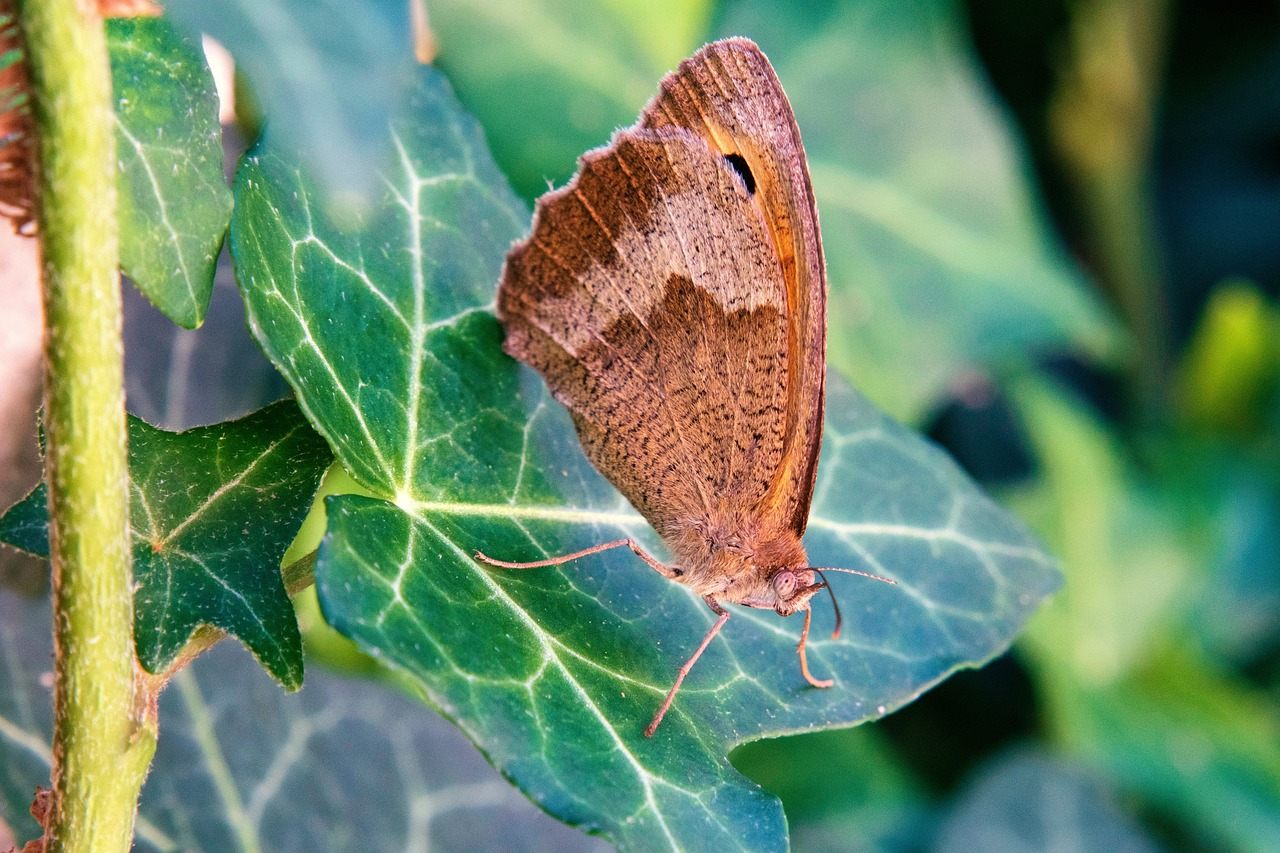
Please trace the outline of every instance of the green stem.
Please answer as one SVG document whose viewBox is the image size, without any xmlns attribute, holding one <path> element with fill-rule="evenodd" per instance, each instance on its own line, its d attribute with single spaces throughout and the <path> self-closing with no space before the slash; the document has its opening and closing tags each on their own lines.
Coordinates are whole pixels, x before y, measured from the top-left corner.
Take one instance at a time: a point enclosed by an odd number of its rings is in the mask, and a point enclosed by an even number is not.
<svg viewBox="0 0 1280 853">
<path fill-rule="evenodd" d="M 53 800 L 47 836 L 53 851 L 129 851 L 137 798 L 155 746 L 155 720 L 145 702 L 136 701 L 130 559 L 127 534 L 127 475 L 115 180 L 116 159 L 109 69 L 103 24 L 94 4 L 81 0 L 21 0 L 19 12 L 31 77 L 39 162 L 38 219 L 42 242 L 46 331 L 45 422 L 47 437 L 46 473 L 50 502 L 55 654 Z"/>
<path fill-rule="evenodd" d="M 1132 331 L 1136 346 L 1132 364 L 1134 395 L 1141 422 L 1160 421 L 1168 395 L 1169 352 L 1161 259 L 1151 199 L 1149 167 L 1168 4 L 1165 0 L 1080 0 L 1073 5 L 1071 60 L 1051 109 L 1052 128 L 1059 151 L 1071 173 L 1086 215 L 1086 238 L 1103 286 L 1110 290 L 1117 309 Z"/>
</svg>

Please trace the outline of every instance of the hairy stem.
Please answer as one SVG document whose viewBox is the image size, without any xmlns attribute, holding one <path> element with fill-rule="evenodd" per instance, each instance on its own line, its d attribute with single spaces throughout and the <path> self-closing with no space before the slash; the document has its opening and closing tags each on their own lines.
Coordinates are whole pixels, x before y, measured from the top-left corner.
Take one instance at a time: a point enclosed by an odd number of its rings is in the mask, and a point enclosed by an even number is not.
<svg viewBox="0 0 1280 853">
<path fill-rule="evenodd" d="M 39 167 L 37 209 L 42 245 L 46 332 L 45 421 L 47 436 L 46 474 L 50 504 L 55 653 L 53 803 L 47 829 L 50 851 L 129 851 L 137 798 L 155 746 L 154 721 L 144 703 L 135 701 L 135 663 L 132 632 L 132 599 L 127 510 L 127 474 L 115 179 L 116 159 L 109 70 L 103 25 L 94 5 L 83 0 L 21 0 L 19 11 L 31 78 Z"/>
</svg>

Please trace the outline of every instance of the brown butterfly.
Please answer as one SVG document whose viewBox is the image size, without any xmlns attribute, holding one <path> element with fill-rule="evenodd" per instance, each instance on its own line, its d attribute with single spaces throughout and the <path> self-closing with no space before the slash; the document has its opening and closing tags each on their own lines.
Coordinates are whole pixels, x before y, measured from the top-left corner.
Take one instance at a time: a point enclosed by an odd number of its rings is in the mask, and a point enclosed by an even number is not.
<svg viewBox="0 0 1280 853">
<path fill-rule="evenodd" d="M 556 398 L 570 410 L 586 455 L 659 532 L 676 561 L 669 567 L 648 554 L 632 539 L 622 539 L 551 559 L 519 563 L 476 557 L 507 569 L 550 566 L 626 545 L 653 569 L 699 593 L 719 617 L 679 674 L 645 733 L 653 735 L 689 670 L 729 618 L 725 603 L 806 615 L 798 648 L 802 676 L 815 687 L 831 686 L 810 674 L 806 656 L 811 596 L 828 585 L 802 547 L 816 475 L 824 408 L 826 279 L 816 212 L 802 141 L 789 103 L 768 60 L 753 42 L 738 37 L 706 45 L 669 75 L 633 127 L 615 133 L 608 146 L 584 154 L 572 181 L 538 200 L 531 235 L 511 248 L 504 266 L 496 305 L 508 353 L 539 370 Z"/>
</svg>

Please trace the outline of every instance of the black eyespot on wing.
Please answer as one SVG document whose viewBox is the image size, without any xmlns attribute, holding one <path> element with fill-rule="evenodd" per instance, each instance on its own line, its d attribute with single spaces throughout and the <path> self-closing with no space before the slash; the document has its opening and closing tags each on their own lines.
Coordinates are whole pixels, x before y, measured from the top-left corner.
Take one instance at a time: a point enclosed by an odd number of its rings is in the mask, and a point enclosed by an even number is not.
<svg viewBox="0 0 1280 853">
<path fill-rule="evenodd" d="M 756 188 L 756 182 L 753 174 L 746 160 L 739 153 L 732 153 L 724 156 L 724 160 L 732 167 L 742 181 L 746 190 L 749 195 L 754 195 Z"/>
</svg>

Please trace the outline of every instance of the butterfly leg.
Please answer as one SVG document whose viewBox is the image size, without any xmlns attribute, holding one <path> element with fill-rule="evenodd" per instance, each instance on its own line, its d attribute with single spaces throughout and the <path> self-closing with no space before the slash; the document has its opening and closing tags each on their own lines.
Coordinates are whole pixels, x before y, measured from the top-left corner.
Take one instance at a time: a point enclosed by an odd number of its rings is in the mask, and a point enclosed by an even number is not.
<svg viewBox="0 0 1280 853">
<path fill-rule="evenodd" d="M 807 661 L 806 647 L 811 625 L 812 611 L 807 606 L 804 611 L 804 623 L 800 640 L 797 648 L 799 657 L 802 674 L 807 682 L 811 685 L 818 688 L 827 688 L 832 686 L 834 681 L 830 679 L 817 679 L 810 672 Z"/>
<path fill-rule="evenodd" d="M 718 619 L 708 631 L 699 645 L 692 655 L 679 669 L 675 681 L 653 719 L 643 732 L 646 737 L 652 737 L 671 705 L 683 681 L 702 654 L 727 621 L 730 615 L 716 600 L 709 596 L 704 599 L 713 611 L 718 614 Z"/>
<path fill-rule="evenodd" d="M 474 555 L 475 559 L 493 566 L 514 569 L 528 569 L 560 565 L 587 556 L 615 548 L 626 546 L 650 567 L 667 578 L 677 578 L 683 573 L 678 569 L 667 566 L 649 554 L 632 538 L 628 537 L 600 544 L 575 552 L 547 559 L 527 562 L 512 562 L 495 559 L 477 550 Z"/>
</svg>

